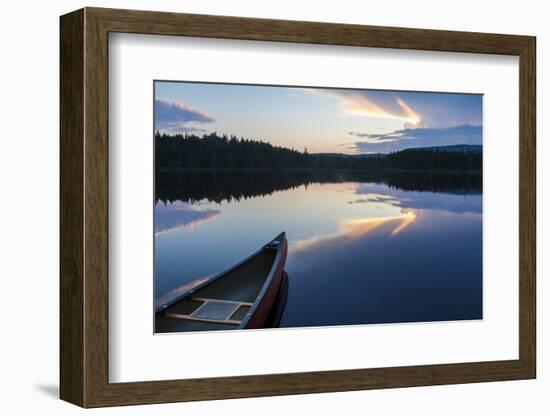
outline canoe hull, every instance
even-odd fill
[[[285,265],[288,251],[288,246],[287,239],[283,238],[281,243],[280,254],[272,279],[266,291],[256,307],[256,309],[243,328],[248,329],[255,329],[264,328],[264,327],[273,308],[281,288],[282,284]]]
[[[263,328],[279,328],[281,323],[283,314],[286,307],[287,302],[288,298],[289,282],[287,271],[283,272],[283,276],[280,289],[274,304],[266,321]]]

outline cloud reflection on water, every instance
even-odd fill
[[[399,215],[375,218],[353,219],[346,220],[342,222],[337,232],[331,234],[313,237],[295,242],[291,248],[295,251],[302,251],[311,249],[320,245],[330,245],[337,242],[355,240],[363,238],[367,234],[383,225],[392,226],[388,236],[394,236],[398,234],[416,219],[416,214],[411,211]]]
[[[445,193],[440,193],[427,191],[419,192],[404,191],[399,189],[373,183],[362,183],[357,186],[355,193],[360,198],[349,200],[348,204],[371,203],[381,203],[394,206],[401,207],[405,209],[431,209],[447,211],[455,213],[462,213],[469,212],[478,214],[482,214],[482,194]]]
[[[185,227],[191,229],[203,222],[216,219],[221,213],[221,211],[207,208],[205,209],[200,209],[190,204],[179,202],[165,204],[160,202],[155,205],[155,236],[177,230]]]

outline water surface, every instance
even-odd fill
[[[383,176],[341,172],[272,174],[267,172],[243,173],[228,172],[192,173],[157,174],[155,216],[155,288],[157,297],[186,283],[224,270],[255,251],[282,231],[286,231],[289,245],[286,267],[289,277],[288,301],[280,324],[285,327],[482,319],[482,200],[480,175],[455,175],[403,173]]]

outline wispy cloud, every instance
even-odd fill
[[[419,115],[404,101],[401,98],[397,97],[395,99],[400,108],[401,108],[406,116],[404,128],[412,128],[425,127],[421,120]]]
[[[171,132],[204,132],[205,130],[195,125],[195,123],[202,124],[215,122],[214,118],[205,112],[194,109],[178,101],[173,102],[157,99],[155,99],[155,129]]]
[[[391,142],[399,140],[403,138],[403,133],[400,133],[404,130],[399,130],[394,132],[382,135],[376,134],[372,134],[352,131],[348,132],[349,135],[354,136],[360,138],[364,140],[364,142],[355,142],[351,144],[355,146],[359,143],[382,143]],[[381,136],[383,137],[376,137]]]
[[[465,144],[482,144],[482,126],[460,125],[458,126],[439,128],[407,128],[383,134],[371,134],[367,133],[350,131],[349,135],[363,139],[352,144],[358,153],[370,153],[375,152],[386,153],[401,150],[407,148],[437,146],[443,143],[446,145]],[[348,146],[351,144],[344,144]]]
[[[369,136],[369,134],[368,133],[364,133],[352,131],[351,130],[348,134],[356,137],[363,138],[368,138]],[[344,146],[349,144],[347,143],[343,143],[345,144],[340,144],[337,146]]]
[[[341,110],[346,113],[359,116],[390,119],[400,120],[404,122],[404,127],[409,128],[413,128],[422,124],[422,117],[408,104],[400,97],[386,93],[383,100],[368,91],[359,90],[333,89],[305,89],[310,93],[329,97],[338,100]]]

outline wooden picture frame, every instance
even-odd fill
[[[61,150],[60,335],[60,395],[62,399],[83,407],[92,407],[342,391],[536,378],[535,276],[536,228],[535,144],[536,111],[535,66],[535,37],[523,36],[307,22],[92,8],[86,8],[62,16],[60,21],[61,109]],[[305,43],[509,55],[518,56],[520,69],[519,114],[520,189],[519,348],[519,360],[514,360],[297,373],[126,383],[109,383],[108,376],[108,91],[108,36],[110,32]]]

